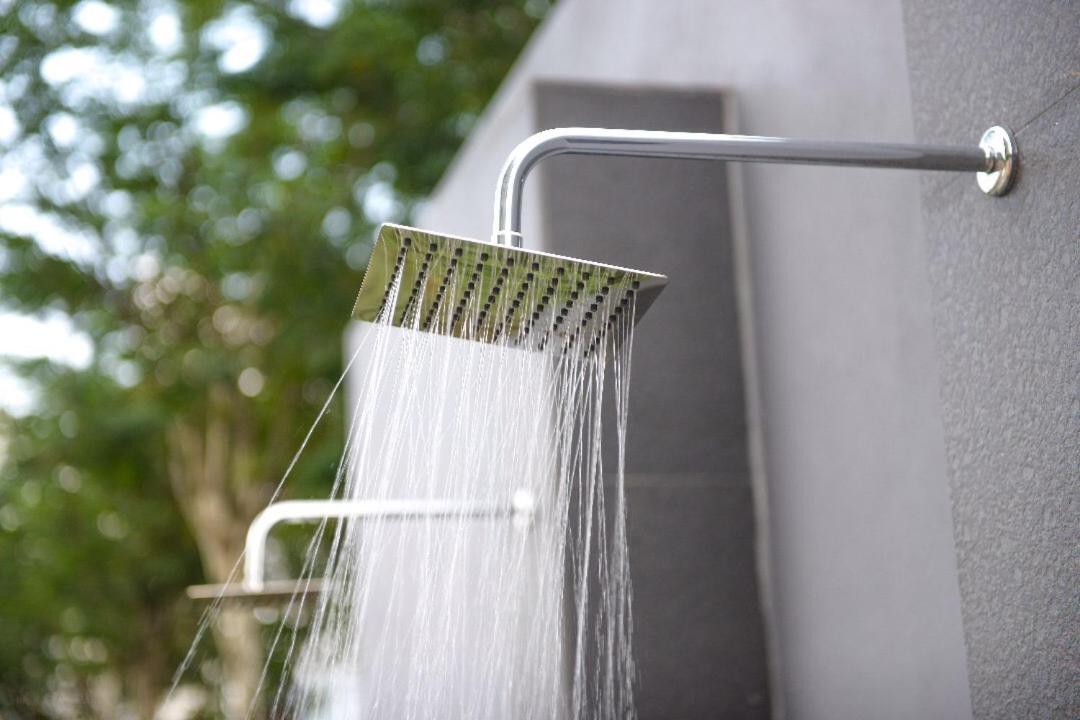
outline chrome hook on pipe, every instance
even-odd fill
[[[999,196],[1007,193],[1016,175],[1018,154],[1014,137],[1006,127],[994,126],[987,130],[976,148],[910,144],[822,141],[760,136],[594,128],[559,128],[536,133],[519,144],[511,153],[501,171],[496,191],[492,242],[521,248],[523,240],[521,230],[523,187],[528,174],[541,160],[558,155],[604,155],[613,156],[721,160],[726,161],[976,172],[979,187],[988,195]]]

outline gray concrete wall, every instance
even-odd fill
[[[773,686],[773,713],[796,718],[969,717],[970,707],[948,494],[926,256],[923,247],[918,174],[900,172],[748,165],[741,174],[749,269],[736,278],[753,321],[741,327],[744,354],[758,358],[747,367],[750,435],[760,431],[763,442],[750,459],[767,490],[756,499],[769,519],[759,539],[765,550],[767,605],[777,679]],[[735,0],[562,0],[515,69],[419,219],[432,228],[478,237],[489,234],[492,195],[499,166],[513,145],[533,130],[537,82],[575,82],[715,91],[735,99],[740,130],[756,133],[846,139],[914,139],[900,1],[866,3],[859,0],[807,3],[794,0],[748,3]],[[527,190],[526,237],[541,237],[539,187]]]
[[[926,178],[923,187],[923,214],[928,244],[934,320],[941,359],[944,424],[973,708],[978,718],[1080,718],[1080,616],[1077,611],[1077,580],[1080,569],[1080,253],[1080,7],[1075,3],[954,0],[904,0],[915,121],[919,137],[930,142],[972,138],[993,122],[1013,127],[1023,156],[1021,181],[1007,198],[989,200],[974,192],[970,178]]]

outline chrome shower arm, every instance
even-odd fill
[[[980,187],[988,194],[1000,195],[1006,192],[1015,170],[1015,144],[1009,130],[996,126],[986,132],[978,146],[960,147],[908,144],[823,141],[740,135],[594,128],[559,128],[536,133],[522,142],[513,150],[502,169],[496,191],[493,242],[519,247],[522,243],[521,227],[523,186],[529,171],[544,158],[566,154],[716,160],[754,162],[977,172]]]
[[[280,523],[315,523],[333,519],[397,519],[491,517],[506,516],[525,520],[533,514],[536,506],[529,491],[518,490],[509,502],[488,502],[434,499],[334,500],[293,500],[271,503],[255,517],[249,527],[245,541],[243,586],[246,592],[261,592],[265,586],[264,572],[267,539],[271,530]]]

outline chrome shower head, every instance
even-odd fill
[[[662,275],[431,232],[393,224],[382,225],[351,317],[368,321],[382,320],[400,326],[491,343],[502,341],[514,346],[539,349],[560,339],[565,347],[591,336],[608,321],[632,307],[636,323],[666,284],[667,278]]]

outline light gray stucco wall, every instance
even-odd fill
[[[768,489],[760,503],[768,509],[765,563],[771,600],[765,611],[775,640],[774,714],[797,718],[857,718],[968,717],[970,706],[948,496],[918,174],[900,172],[749,165],[741,170],[750,270],[744,278],[752,322],[741,330],[759,360],[749,370],[752,423],[764,440],[755,467]],[[726,93],[737,102],[740,130],[753,133],[845,139],[913,140],[900,0],[823,2],[708,0],[563,0],[549,18],[474,132],[419,220],[434,229],[483,238],[489,233],[492,194],[499,167],[512,146],[532,131],[534,84],[544,81],[706,89]],[[527,193],[525,236],[539,236],[535,185]],[[970,131],[948,139],[970,142]]]
[[[923,204],[933,295],[933,314],[941,356],[944,423],[973,707],[977,718],[1080,718],[1080,611],[1077,594],[1080,577],[1080,213],[1080,4],[1046,1],[904,0],[916,125],[919,136],[930,142],[974,137],[992,123],[1011,125],[1023,154],[1021,180],[1009,196],[991,201],[972,192],[970,178],[925,178]]]

